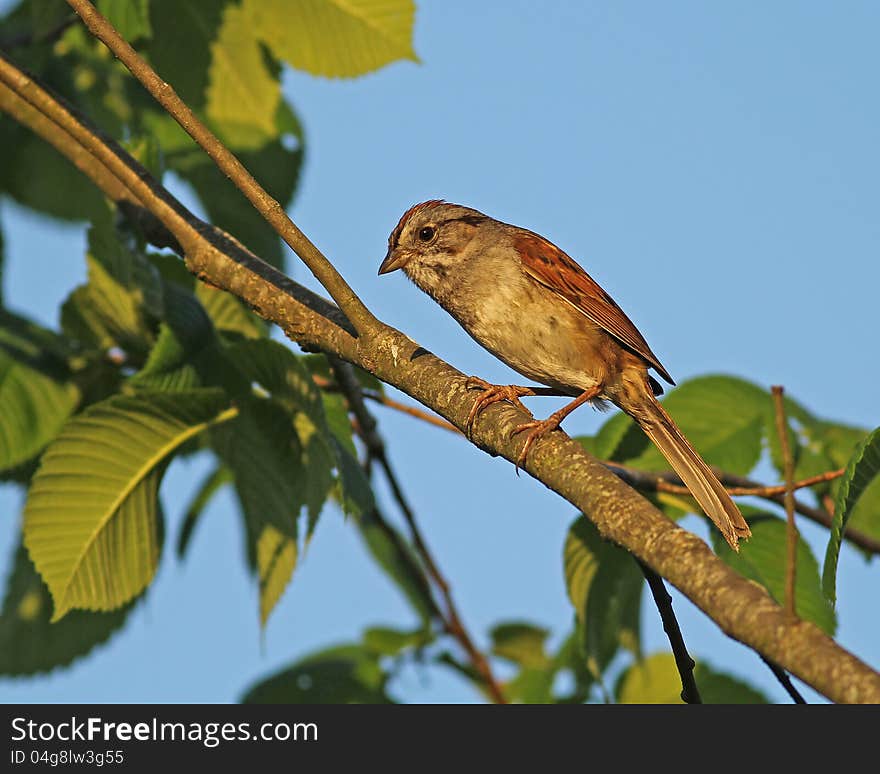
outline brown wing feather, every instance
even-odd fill
[[[674,385],[674,381],[651,350],[646,341],[632,322],[614,301],[579,265],[560,249],[539,235],[529,232],[515,237],[515,245],[520,253],[524,271],[544,286],[561,296],[587,317],[653,366],[663,379]]]

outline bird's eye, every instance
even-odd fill
[[[419,230],[418,235],[419,239],[424,242],[428,242],[432,240],[436,233],[436,229],[431,226],[425,226]]]

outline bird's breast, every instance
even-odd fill
[[[609,336],[587,318],[546,289],[527,278],[516,266],[516,272],[505,275],[503,269],[490,275],[491,281],[480,286],[460,290],[468,293],[471,303],[459,306],[452,298],[447,308],[474,339],[512,368],[529,379],[576,395],[605,381],[603,348],[607,347]]]

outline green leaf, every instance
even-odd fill
[[[250,382],[258,384],[271,395],[272,400],[289,413],[300,444],[302,464],[305,472],[298,484],[304,494],[310,520],[309,535],[333,485],[333,469],[341,464],[324,416],[322,397],[308,372],[297,357],[285,346],[268,338],[242,342],[229,348],[229,357]]]
[[[286,588],[296,567],[298,552],[296,540],[275,529],[270,523],[263,527],[257,542],[256,551],[260,598],[260,613],[261,625],[265,626],[269,616]]]
[[[213,55],[212,47],[219,35],[224,10],[230,4],[230,0],[203,0],[182,3],[177,0],[150,0],[150,18],[153,34],[149,49],[151,63],[162,78],[172,84],[177,93],[189,107],[197,111],[204,107]]]
[[[178,536],[177,549],[178,558],[183,558],[187,551],[199,519],[207,505],[216,493],[224,486],[233,481],[233,474],[227,467],[220,465],[208,474],[199,486],[186,510],[182,525]]]
[[[330,77],[353,77],[375,70],[398,59],[418,60],[412,46],[412,34],[415,11],[414,0],[300,0],[296,4],[281,0],[244,0],[243,7],[257,36],[264,40],[276,57],[312,74]]]
[[[761,692],[744,681],[723,672],[718,671],[704,663],[698,663],[695,668],[694,675],[703,703],[708,704],[764,704],[769,703],[769,699]]]
[[[268,331],[266,323],[256,315],[248,310],[242,302],[230,293],[210,286],[205,283],[198,282],[195,287],[195,294],[213,323],[215,328],[222,333],[230,333],[242,336],[246,338],[266,338]]]
[[[253,685],[240,701],[247,704],[322,703],[338,704],[349,703],[383,704],[392,702],[385,689],[387,678],[380,665],[377,654],[360,645],[355,644],[332,647],[309,655],[285,669]]]
[[[233,474],[236,492],[244,513],[250,539],[255,549],[265,525],[270,524],[285,535],[295,539],[298,534],[298,517],[306,501],[306,471],[299,437],[288,413],[274,402],[264,399],[252,399],[241,403],[239,415],[232,422],[213,428],[212,443],[220,458]]]
[[[345,514],[358,516],[371,512],[375,506],[375,502],[371,485],[363,469],[354,455],[334,437],[332,441],[338,458],[339,478],[341,493],[341,504]]]
[[[208,73],[206,115],[214,125],[221,127],[224,140],[235,148],[258,148],[277,136],[275,116],[281,100],[279,79],[268,69],[265,56],[250,24],[246,8],[231,3],[225,7],[216,39],[211,44],[211,62]]]
[[[836,575],[840,549],[845,529],[855,504],[880,472],[880,427],[868,435],[858,446],[849,461],[838,488],[830,537],[825,557],[822,580],[824,594],[833,604],[836,600]]]
[[[640,649],[640,626],[639,619],[642,589],[644,578],[635,561],[626,551],[601,538],[595,526],[582,515],[571,524],[564,546],[564,569],[567,591],[583,630],[584,640],[583,644],[588,663],[593,674],[601,674],[621,646],[637,654]]]
[[[165,313],[156,342],[152,348],[142,369],[129,380],[129,385],[139,389],[150,389],[158,391],[175,391],[192,389],[212,380],[203,378],[212,368],[210,360],[222,359],[212,322],[201,305],[192,294],[170,282],[163,282],[163,302]],[[215,363],[213,369],[220,370],[223,366]]]
[[[550,665],[550,660],[545,651],[545,644],[550,630],[525,622],[502,622],[494,627],[490,633],[492,644],[492,651],[495,655],[513,662],[521,666],[536,669],[542,669]]]
[[[61,315],[62,328],[67,335],[80,341],[86,346],[103,351],[116,346],[139,357],[148,351],[154,340],[152,320],[161,318],[164,314],[161,278],[155,268],[145,257],[125,246],[111,226],[103,222],[89,230],[88,283],[74,290],[62,306]]]
[[[761,453],[761,444],[770,399],[767,392],[744,380],[723,376],[708,376],[688,381],[677,388],[663,401],[663,405],[683,432],[708,463],[729,472],[745,475],[757,464]],[[608,422],[627,422],[629,427],[616,444],[612,459],[632,466],[650,470],[665,470],[669,467],[664,458],[631,420],[614,418]],[[620,427],[604,431],[613,438],[620,436]]]
[[[768,514],[762,515],[749,516],[749,524],[752,530],[752,539],[740,545],[740,553],[733,552],[719,535],[712,534],[714,549],[722,559],[742,575],[763,585],[778,603],[783,604],[785,599],[785,588],[787,545],[787,526],[784,521]],[[813,622],[831,636],[836,631],[836,618],[833,608],[823,595],[820,586],[818,564],[809,547],[803,539],[799,538],[796,555],[796,581],[795,590],[797,614],[802,618]]]
[[[18,466],[37,455],[57,434],[78,403],[79,391],[74,384],[68,381],[59,381],[36,369],[30,368],[8,356],[0,348],[0,470],[7,470]]]
[[[21,205],[52,216],[67,220],[90,220],[100,215],[105,209],[105,204],[97,188],[69,161],[50,145],[22,126],[11,120],[2,120],[0,124],[0,190],[8,194]]]
[[[49,592],[21,544],[16,550],[0,615],[0,674],[17,676],[45,672],[57,667],[69,665],[72,661],[88,653],[122,627],[135,602],[115,611],[94,613],[82,611],[71,612],[62,621],[50,623],[52,604]]]
[[[149,16],[149,0],[98,0],[97,7],[101,14],[105,16],[127,42],[132,42],[140,38],[150,38],[152,33]]]
[[[616,700],[622,704],[681,704],[681,677],[677,670],[673,654],[662,652],[653,654],[642,660],[636,662],[621,674],[615,688]],[[768,703],[766,697],[746,683],[701,663],[695,667],[694,676],[703,703],[743,704]]]
[[[111,610],[129,601],[147,586],[155,571],[159,555],[157,491],[165,463],[179,446],[214,422],[230,418],[234,412],[226,410],[227,399],[221,391],[208,389],[170,395],[118,396],[96,404],[70,421],[44,454],[27,499],[24,520],[25,545],[52,594],[56,621],[72,608]]]
[[[366,628],[363,635],[362,641],[365,648],[378,656],[398,656],[402,651],[414,648],[421,648],[433,642],[435,637],[431,630],[426,628],[404,631],[387,627],[377,627]]]

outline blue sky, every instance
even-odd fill
[[[309,154],[292,212],[295,222],[323,249],[377,314],[462,370],[502,383],[513,374],[471,341],[446,314],[398,275],[376,277],[388,234],[408,205],[427,198],[446,198],[542,233],[579,260],[629,314],[677,381],[708,373],[731,373],[767,386],[779,383],[816,414],[867,427],[878,426],[875,314],[880,265],[880,150],[877,143],[880,5],[873,3],[550,2],[455,2],[420,2],[414,40],[422,64],[398,63],[355,81],[330,81],[290,72],[284,86],[305,125]],[[120,635],[72,668],[31,680],[0,681],[4,701],[234,701],[251,681],[320,646],[357,639],[365,625],[415,623],[398,594],[366,557],[355,532],[329,507],[287,593],[261,636],[255,586],[245,573],[240,529],[230,497],[223,495],[204,516],[187,561],[179,564],[167,549],[151,592]],[[562,579],[561,550],[573,509],[535,482],[445,432],[377,408],[389,449],[438,561],[451,583],[466,623],[484,644],[489,626],[501,620],[526,619],[551,628],[557,643],[572,621]],[[2,202],[8,261],[3,288],[9,303],[54,325],[60,300],[84,275],[84,230],[51,222]],[[875,667],[880,666],[880,628],[875,615],[878,570],[846,548],[841,568],[838,640]],[[676,608],[692,654],[746,678],[780,701],[785,696],[756,655],[731,640],[677,594]],[[455,677],[412,667],[395,680],[393,692],[409,701],[474,701],[477,695]],[[172,536],[201,464],[173,466],[162,489]],[[0,533],[0,573],[5,574],[19,523],[20,497],[0,488],[7,525]],[[643,625],[648,651],[667,647],[655,610],[646,599]],[[602,418],[582,408],[566,424],[570,433],[592,432]],[[807,524],[803,530],[821,556],[825,535]],[[291,259],[292,274],[313,286],[304,269]],[[691,517],[683,524],[705,535],[703,523]],[[557,404],[532,403],[539,416]]]

